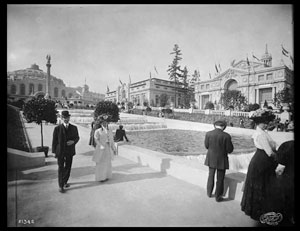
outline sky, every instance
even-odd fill
[[[288,4],[279,5],[275,4],[252,4],[248,5],[228,4],[185,4],[88,4],[84,5],[74,4],[58,4],[54,5],[32,4],[7,4],[7,71],[12,71],[29,68],[34,63],[47,73],[46,62],[47,53],[51,56],[51,75],[62,79],[67,86],[75,87],[82,86],[86,83],[90,91],[105,94],[107,89],[115,90],[120,83],[128,83],[130,77],[132,83],[147,79],[151,77],[169,80],[167,70],[174,59],[173,48],[176,43],[183,54],[179,64],[182,69],[186,66],[191,76],[197,69],[200,73],[200,80],[209,80],[209,72],[214,78],[216,71],[215,66],[220,64],[222,71],[228,69],[233,60],[239,61],[248,57],[253,62],[252,54],[259,58],[265,53],[266,45],[273,59],[273,66],[280,63],[281,58],[287,66],[291,65],[291,60],[282,55],[282,46],[293,55],[294,50],[293,43],[294,34],[293,15],[293,6]]]

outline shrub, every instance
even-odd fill
[[[32,123],[30,122],[35,122],[40,125],[41,125],[41,145],[43,148],[43,130],[42,123],[43,121],[48,122],[55,124],[56,124],[57,120],[57,115],[58,111],[56,110],[55,101],[51,100],[52,99],[38,98],[32,98],[32,99],[25,103],[24,105],[23,114],[28,123]]]
[[[206,104],[204,109],[214,109],[214,104],[210,101],[209,100]]]
[[[260,108],[259,104],[255,103],[253,104],[249,104],[249,111],[255,111]]]

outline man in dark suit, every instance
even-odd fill
[[[62,111],[61,116],[63,121],[64,122],[54,128],[52,144],[52,153],[55,153],[55,158],[57,158],[58,168],[58,177],[59,191],[63,193],[64,191],[64,187],[68,187],[71,186],[67,183],[70,175],[73,157],[76,153],[75,150],[75,146],[79,139],[78,130],[76,126],[69,123],[70,115],[68,111]]]
[[[206,133],[205,140],[205,146],[208,150],[204,164],[209,167],[209,174],[207,184],[207,193],[208,197],[211,197],[214,186],[214,180],[216,169],[217,171],[217,178],[215,196],[216,201],[219,202],[223,200],[222,196],[224,188],[224,181],[226,169],[229,169],[228,154],[234,150],[230,135],[224,131],[227,125],[225,121],[219,120],[214,123],[215,129]]]
[[[128,143],[129,142],[128,138],[127,138],[125,130],[123,130],[123,125],[119,125],[119,129],[116,130],[116,133],[114,137],[115,144],[117,152],[116,152],[118,156],[118,146],[124,143],[123,140],[124,142],[124,137]]]
[[[128,138],[127,138],[125,130],[123,130],[123,125],[119,125],[119,129],[116,130],[115,138],[115,142],[124,141],[124,137],[128,143]]]

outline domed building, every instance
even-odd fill
[[[45,97],[47,89],[47,73],[40,69],[37,64],[33,64],[30,68],[23,69],[10,72],[7,72],[7,93],[8,99],[13,100],[24,100],[34,96],[38,97],[40,96]],[[84,87],[67,87],[63,81],[63,80],[56,77],[50,74],[50,80],[49,95],[51,99],[56,100],[64,104],[71,105],[69,104],[78,105],[95,105],[99,101],[104,100],[105,95],[98,93],[90,92],[88,85],[84,84]]]

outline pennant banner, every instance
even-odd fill
[[[233,66],[235,62],[235,58],[231,63],[231,66]]]
[[[260,61],[260,59],[259,59],[254,55],[252,55],[254,59],[257,59],[255,60]]]
[[[282,44],[282,49],[284,53],[288,54],[289,52],[285,49],[284,48]]]
[[[293,64],[294,64],[294,60],[292,56],[290,54],[290,58]]]
[[[283,50],[282,49],[282,54],[287,57],[289,57],[287,53]]]
[[[218,74],[218,72],[219,72],[217,67],[215,63],[215,68]]]

